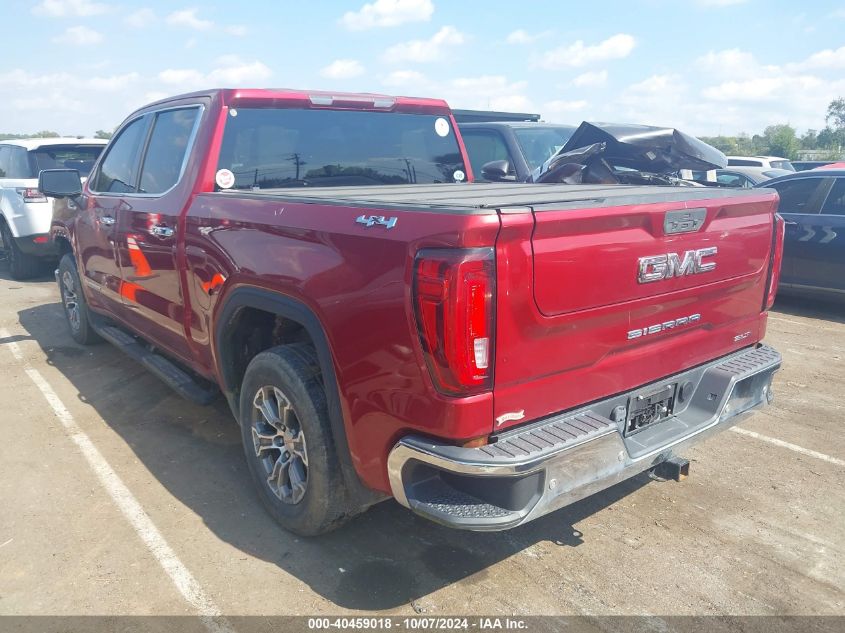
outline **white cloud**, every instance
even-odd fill
[[[106,77],[93,77],[84,81],[85,86],[94,90],[104,92],[116,92],[127,88],[131,85],[136,83],[141,77],[137,72],[131,72],[121,75],[114,75]]]
[[[585,100],[553,100],[543,104],[542,109],[543,116],[547,119],[558,116],[570,116],[577,112],[586,108],[589,103]]]
[[[204,74],[195,69],[166,69],[158,73],[158,79],[165,84],[176,85],[198,85],[204,83]]]
[[[226,27],[226,32],[232,35],[239,37],[245,36],[248,32],[248,28],[244,25],[231,25]]]
[[[158,73],[157,78],[162,83],[179,87],[182,92],[200,88],[223,87],[245,87],[249,84],[259,85],[265,80],[272,76],[272,70],[262,62],[258,61],[247,62],[236,56],[222,56],[217,61],[217,67],[207,73],[191,68],[169,68]]]
[[[61,35],[54,38],[54,42],[80,46],[84,46],[97,44],[103,40],[103,35],[97,31],[85,26],[80,26],[68,27]]]
[[[546,36],[548,32],[533,34],[529,33],[523,29],[518,29],[513,31],[507,36],[506,41],[511,44],[523,45],[532,43]]]
[[[628,34],[621,33],[612,36],[595,45],[585,45],[581,39],[572,44],[559,47],[545,53],[540,62],[541,66],[548,69],[559,69],[569,67],[579,67],[587,65],[593,62],[625,58],[632,52],[636,44],[635,38]]]
[[[608,74],[606,70],[602,70],[600,71],[586,72],[575,77],[572,81],[572,85],[579,87],[596,87],[606,85]]]
[[[813,54],[802,62],[788,66],[797,69],[823,69],[838,70],[845,69],[845,45],[836,49],[826,49]]]
[[[817,91],[827,82],[819,78],[810,75],[804,76],[793,76],[763,77],[746,79],[742,81],[730,81],[706,88],[701,92],[705,98],[722,102],[749,102],[782,101],[785,94],[804,94]]]
[[[427,79],[422,73],[411,70],[398,70],[390,73],[382,79],[382,83],[387,86],[397,87],[406,86],[412,86],[419,87],[427,84]]]
[[[95,129],[110,129],[130,111],[122,105],[122,97],[127,94],[135,94],[141,78],[137,72],[131,72],[120,75],[89,77],[87,71],[79,75],[68,72],[56,72],[40,74],[21,69],[15,69],[0,73],[0,117],[14,127],[15,131],[32,131],[48,128],[70,136],[82,134],[91,135]]]
[[[507,111],[522,110],[534,110],[534,105],[527,94],[528,82],[523,80],[512,82],[502,75],[482,75],[473,77],[459,77],[437,86],[440,95],[444,95],[447,101],[451,106],[461,108],[502,110]]]
[[[32,8],[32,12],[37,15],[42,15],[50,17],[70,17],[72,16],[83,17],[98,15],[108,12],[111,8],[109,5],[88,0],[44,0]]]
[[[441,59],[446,48],[464,43],[466,37],[452,26],[444,26],[428,40],[414,40],[394,45],[387,49],[384,58],[390,62],[429,62]]]
[[[155,12],[149,8],[142,8],[131,13],[124,18],[124,22],[129,26],[136,28],[143,28],[154,22],[156,18]]]
[[[696,4],[703,7],[708,8],[714,7],[717,8],[732,6],[745,3],[748,0],[696,0]]]
[[[320,70],[321,76],[332,79],[344,79],[353,78],[362,75],[365,70],[361,63],[353,59],[338,59]]]
[[[174,26],[179,26],[201,31],[209,29],[213,27],[213,22],[197,17],[198,8],[190,8],[173,12],[168,15],[166,19],[167,23]]]
[[[431,0],[376,0],[371,3],[365,4],[357,11],[351,11],[344,14],[340,21],[343,26],[350,30],[362,30],[380,27],[391,27],[412,22],[424,22],[429,20],[435,9]]]
[[[266,65],[260,61],[246,62],[240,60],[228,58],[228,60],[224,65],[209,72],[208,79],[211,85],[221,87],[243,87],[249,84],[257,85],[272,76],[272,70]]]
[[[695,61],[695,66],[702,71],[713,75],[735,77],[757,76],[763,71],[763,67],[759,64],[752,53],[736,48],[717,51],[710,51],[704,55],[699,57]]]
[[[533,109],[533,103],[527,96],[520,94],[515,94],[511,95],[504,95],[492,97],[489,101],[489,108],[494,111],[517,112],[522,112]]]

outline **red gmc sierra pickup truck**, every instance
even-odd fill
[[[428,519],[454,527],[489,531],[517,526],[648,469],[679,477],[686,464],[678,455],[686,446],[731,425],[772,399],[771,380],[782,358],[761,342],[778,280],[783,234],[774,191],[615,185],[476,184],[448,104],[430,99],[251,89],[197,92],[160,101],[136,111],[122,124],[83,185],[74,170],[41,171],[39,189],[69,205],[52,232],[63,256],[56,274],[71,334],[82,345],[104,338],[140,362],[184,396],[205,404],[222,392],[241,428],[246,457],[261,499],[282,526],[300,534],[320,534],[388,495]]]

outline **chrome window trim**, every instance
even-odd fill
[[[169,111],[195,109],[199,111],[186,144],[185,153],[176,182],[168,189],[159,193],[141,193],[136,191],[123,193],[115,192],[102,192],[89,188],[90,193],[98,196],[111,197],[156,198],[165,196],[180,184],[184,175],[191,152],[199,129],[199,125],[205,110],[205,104],[188,104],[184,105],[171,106],[146,112],[126,122],[115,134],[115,138],[134,122],[149,116],[153,117],[152,127],[148,132],[145,140],[137,175],[139,179],[137,185],[140,185],[140,180],[149,147],[149,141],[155,130],[155,118],[161,113]],[[102,165],[108,157],[108,153],[104,153],[102,161],[97,167],[97,176],[98,178]]]

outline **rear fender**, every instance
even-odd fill
[[[221,387],[230,407],[239,423],[239,404],[238,399],[239,387],[236,383],[231,355],[224,343],[230,332],[239,311],[245,308],[253,308],[276,314],[301,324],[308,333],[315,346],[322,375],[335,447],[344,478],[358,505],[369,505],[381,499],[376,493],[363,485],[353,465],[349,448],[332,353],[322,323],[312,309],[303,303],[288,296],[257,288],[236,288],[229,293],[217,315],[214,339],[214,353],[221,382]]]

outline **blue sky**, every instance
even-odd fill
[[[0,131],[21,133],[50,128],[65,134],[89,134],[98,129],[112,129],[134,108],[161,97],[206,87],[283,87],[374,92],[446,98],[452,106],[540,112],[546,120],[568,123],[593,120],[670,125],[698,135],[760,131],[768,124],[788,122],[800,130],[823,127],[826,105],[845,92],[845,2],[817,0],[811,3],[774,0],[663,0],[579,2],[565,0],[525,3],[497,1],[395,0],[296,2],[286,0],[226,2],[85,0],[4,0],[4,62],[0,68]]]

